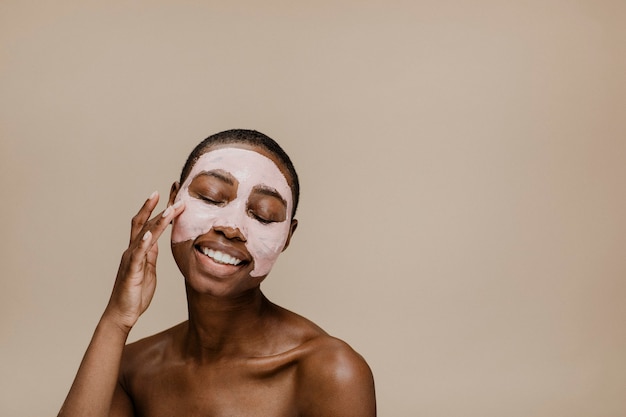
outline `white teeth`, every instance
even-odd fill
[[[243,261],[239,259],[222,252],[203,247],[202,250],[203,254],[209,257],[215,261],[219,263],[234,265],[236,266]]]

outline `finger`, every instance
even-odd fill
[[[161,214],[157,216],[149,222],[147,229],[151,231],[153,236],[152,241],[156,242],[164,231],[174,218],[181,214],[184,209],[184,205],[183,201],[179,201],[172,205],[166,208]]]
[[[158,255],[158,242],[154,242],[148,251],[146,255],[146,268],[150,267],[156,270],[156,267]]]
[[[131,228],[130,241],[132,242],[138,235],[144,227],[145,224],[148,220],[152,212],[156,206],[159,200],[159,195],[157,191],[154,191],[150,196],[144,203],[136,215],[132,219],[131,224]]]
[[[154,242],[152,246],[146,255],[146,259],[144,267],[144,272],[147,276],[156,275],[156,270],[158,254],[158,243]]]
[[[164,231],[174,218],[180,215],[185,210],[184,201],[178,201],[173,205],[168,207],[159,215],[147,222],[142,230],[146,230],[146,234],[142,235],[142,241],[138,243],[139,247],[144,245],[144,239],[148,240],[147,247],[145,254],[145,262],[144,269],[148,270],[149,268],[156,269],[156,263],[158,256],[158,240]],[[149,237],[146,237],[148,231],[150,232]]]
[[[132,273],[142,272],[145,267],[146,255],[153,243],[153,237],[151,232],[147,230],[144,234],[136,247],[131,251],[130,256],[130,268],[129,268]]]

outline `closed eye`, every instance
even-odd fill
[[[258,221],[263,224],[270,224],[275,222],[274,220],[270,220],[265,218],[258,215],[252,210],[248,210],[248,215]]]
[[[205,196],[201,194],[197,194],[197,197],[208,204],[215,205],[222,205],[223,203],[224,202],[217,201]]]

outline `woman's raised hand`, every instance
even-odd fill
[[[157,240],[173,219],[179,215],[185,209],[182,200],[168,207],[161,213],[150,219],[150,215],[158,203],[159,195],[155,191],[146,201],[132,220],[129,248],[123,253],[112,294],[103,316],[113,321],[122,329],[129,332],[139,317],[148,307],[153,297],[156,286],[156,264],[158,253],[158,247]]]

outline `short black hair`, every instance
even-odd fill
[[[299,200],[299,194],[300,190],[298,176],[294,166],[290,158],[277,142],[268,136],[260,132],[254,130],[240,129],[233,129],[214,134],[206,138],[195,147],[187,159],[183,167],[180,178],[181,186],[191,171],[197,161],[206,151],[211,146],[223,144],[241,143],[259,147],[275,156],[284,165],[291,178],[291,188],[293,199],[292,219],[295,215]]]

